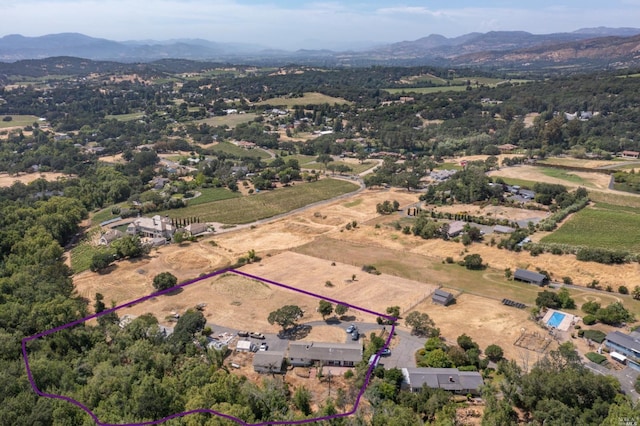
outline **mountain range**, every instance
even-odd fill
[[[122,62],[149,62],[167,58],[225,62],[264,63],[313,63],[325,65],[365,65],[378,64],[464,66],[542,66],[561,63],[587,63],[600,65],[631,66],[640,64],[640,28],[616,28],[598,27],[580,29],[572,32],[545,34],[533,34],[522,31],[498,31],[483,33],[471,33],[451,38],[435,34],[412,41],[404,41],[357,51],[322,50],[304,49],[296,51],[277,50],[259,44],[221,43],[199,39],[185,39],[161,41],[148,40],[119,42],[73,33],[54,34],[37,37],[27,37],[20,35],[8,35],[0,38],[0,62],[13,62],[23,60],[63,56]]]

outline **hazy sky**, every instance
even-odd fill
[[[640,0],[556,0],[512,1],[500,0],[398,1],[364,0],[324,1],[290,0],[0,0],[0,35],[17,34],[32,36],[64,32],[79,32],[87,35],[121,41],[146,39],[199,38],[223,42],[249,42],[278,48],[327,47],[352,46],[354,42],[392,42],[417,39],[434,33],[450,37],[476,31],[481,32],[496,30],[522,30],[537,34],[554,32],[571,31],[585,27],[605,26],[612,27],[640,27]]]

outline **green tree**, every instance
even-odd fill
[[[337,304],[335,308],[335,312],[338,316],[342,316],[347,312],[349,308],[347,305],[341,304]]]
[[[461,334],[463,335],[458,336],[457,341],[458,346],[460,346],[463,350],[467,351],[467,350],[475,348],[477,349],[478,348],[478,344],[474,342],[472,338],[465,334]]]
[[[476,270],[483,269],[484,268],[483,261],[483,260],[479,254],[472,254],[464,257],[463,262],[464,260],[464,266],[468,269],[472,270]]]
[[[430,318],[428,314],[415,311],[413,311],[407,315],[405,319],[405,324],[412,329],[412,334],[423,336],[431,336],[432,332],[434,328],[434,321]]]
[[[560,307],[562,302],[559,297],[556,293],[549,291],[545,290],[538,293],[536,300],[536,306],[541,307],[545,307],[553,309],[556,309]]]
[[[169,272],[162,272],[154,277],[153,284],[154,288],[158,291],[162,291],[177,286],[177,279],[174,275]]]
[[[293,402],[297,409],[300,410],[306,417],[312,413],[311,402],[312,399],[311,394],[307,388],[303,386],[296,388],[293,397]]]
[[[329,302],[325,300],[320,300],[319,303],[318,311],[323,317],[323,319],[332,314],[333,310],[333,305]]]
[[[268,319],[269,324],[277,324],[283,328],[284,331],[296,324],[297,320],[303,317],[304,313],[301,308],[295,305],[286,305],[274,311],[269,314]]]
[[[503,350],[500,346],[493,344],[487,347],[484,352],[487,357],[493,362],[497,362],[503,358],[504,354]]]
[[[438,368],[448,368],[452,367],[452,363],[446,353],[441,349],[436,349],[426,354],[424,361],[425,365],[429,367]]]
[[[105,269],[111,264],[114,259],[114,255],[111,251],[107,250],[101,250],[93,254],[90,265],[90,270],[94,272],[98,272]]]

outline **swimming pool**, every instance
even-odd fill
[[[565,314],[558,312],[554,312],[547,322],[547,325],[557,328],[564,319],[565,318]]]

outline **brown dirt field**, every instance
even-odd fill
[[[434,320],[436,327],[440,328],[442,336],[446,337],[448,341],[455,342],[458,336],[465,333],[473,339],[479,345],[481,350],[492,344],[496,344],[502,347],[506,358],[518,360],[521,356],[523,349],[513,345],[520,334],[522,326],[532,330],[540,330],[536,324],[530,320],[528,311],[502,305],[499,301],[467,294],[462,294],[456,298],[456,303],[446,307],[434,304],[429,300],[417,306],[415,310],[426,313]],[[531,355],[534,359],[537,355],[534,351]]]
[[[298,341],[319,342],[326,342],[341,343],[345,343],[347,335],[342,328],[329,326],[314,326],[311,330],[309,334],[305,337]]]
[[[555,184],[560,184],[571,187],[585,186],[574,182],[547,176],[536,166],[523,165],[523,166],[501,168],[500,170],[488,172],[489,177],[497,177],[514,178],[528,180],[535,182],[543,182]],[[567,172],[569,173],[578,176],[591,184],[588,189],[592,189],[609,192],[610,175],[602,173],[580,172]]]
[[[232,259],[224,250],[204,242],[161,247],[152,251],[148,257],[133,262],[129,261],[116,262],[113,270],[109,273],[101,274],[85,271],[74,276],[73,280],[79,295],[93,301],[96,292],[102,293],[108,302],[114,301],[119,304],[145,296],[153,292],[152,282],[154,277],[161,272],[170,272],[176,276],[180,282],[197,277],[201,274],[213,271],[229,264]]]
[[[326,260],[291,252],[286,252],[263,260],[260,264],[254,264],[243,267],[242,271],[301,289],[383,314],[388,306],[400,306],[403,312],[430,295],[435,290],[436,286],[389,275],[376,275],[365,273],[358,267],[336,262],[334,267]],[[350,315],[355,315],[358,320],[373,321],[371,315],[361,312],[350,310]],[[326,287],[326,281],[331,281],[334,287]],[[351,282],[352,274],[356,274],[356,280]]]
[[[54,181],[58,179],[72,177],[63,173],[49,172],[42,172],[38,173],[21,174],[18,176],[11,176],[6,173],[0,173],[0,187],[8,187],[12,185],[16,181],[28,184],[40,178],[42,178],[48,181]]]
[[[127,162],[123,159],[122,154],[115,154],[117,155],[105,156],[100,157],[100,161],[108,163],[110,163],[123,164]]]
[[[487,206],[479,206],[468,204],[459,204],[451,206],[447,205],[434,207],[433,210],[438,212],[451,213],[464,213],[477,216],[484,216],[502,219],[519,220],[535,218],[541,218],[545,217],[549,214],[544,211],[523,209],[501,206],[485,205]]]
[[[525,115],[524,122],[525,128],[529,128],[533,126],[535,118],[536,118],[541,114],[537,113],[529,113]]]
[[[466,161],[470,162],[473,161],[485,161],[490,155],[471,155],[469,156],[465,156],[445,159],[444,162],[447,163],[454,163],[458,164],[462,161]],[[501,154],[496,156],[495,156],[498,160],[498,164],[501,164],[505,158],[521,157],[523,154]]]

